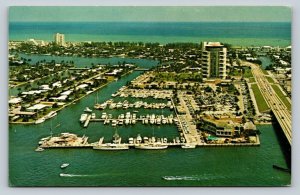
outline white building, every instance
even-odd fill
[[[55,43],[60,46],[66,46],[65,39],[65,35],[64,34],[56,33],[54,36]]]
[[[29,39],[27,42],[36,46],[44,46],[47,44],[42,40]]]
[[[201,56],[202,73],[204,78],[218,78],[225,79],[226,77],[226,64],[227,48],[220,44],[220,42],[203,42],[202,45],[202,58]]]

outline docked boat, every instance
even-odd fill
[[[196,147],[196,145],[194,144],[185,144],[181,146],[181,148],[188,149],[192,149]]]
[[[92,110],[88,107],[87,107],[83,110],[86,112],[92,112]]]
[[[59,167],[62,169],[63,169],[69,166],[69,163],[64,163]]]
[[[39,118],[39,119],[35,121],[35,124],[39,124],[44,122],[46,119],[43,117]]]
[[[91,119],[95,119],[96,118],[96,114],[94,113],[92,113],[91,118]]]
[[[80,122],[82,123],[86,121],[88,116],[88,114],[82,114],[80,118]]]
[[[56,111],[52,111],[50,112],[43,118],[48,119],[49,119],[57,115],[57,112]]]
[[[117,120],[112,120],[112,126],[116,126],[118,122]]]
[[[123,125],[124,124],[124,120],[122,119],[121,118],[118,122],[118,125]]]
[[[105,113],[102,113],[101,117],[102,119],[106,119],[107,117],[107,113],[103,112]]]
[[[108,144],[96,145],[98,146],[93,146],[93,149],[102,150],[128,150],[129,148],[129,146],[125,144],[121,144],[107,143]]]
[[[166,145],[159,143],[150,143],[148,144],[143,144],[135,145],[135,148],[138,149],[153,150],[165,149],[168,148],[168,145]]]

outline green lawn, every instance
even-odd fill
[[[274,82],[273,78],[272,78],[268,76],[266,76],[267,79],[269,83],[274,84]]]
[[[269,75],[267,71],[263,69],[262,70],[262,71],[265,75]]]
[[[252,88],[256,101],[259,111],[262,112],[267,111],[269,108],[258,87],[257,84],[252,84],[252,86],[251,84]]]
[[[277,85],[272,85],[272,87],[278,96],[289,110],[291,111],[291,103],[287,100],[286,96],[285,96]]]
[[[250,78],[249,79],[250,84],[251,83],[256,82],[256,80],[252,77]]]

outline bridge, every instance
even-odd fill
[[[292,139],[292,128],[291,111],[289,110],[278,96],[269,83],[261,69],[258,65],[248,62],[242,62],[246,65],[251,67],[253,75],[264,98],[270,108],[274,114],[283,131],[283,132],[287,139],[290,145],[291,145]]]

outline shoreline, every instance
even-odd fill
[[[111,81],[106,83],[96,88],[90,93],[84,95],[66,104],[65,104],[61,107],[53,111],[58,112],[74,103],[91,94],[100,89],[104,87],[112,82],[114,82],[114,80]],[[9,124],[14,124],[19,125],[17,124],[30,125],[35,124],[35,121],[31,122],[9,122]],[[125,73],[120,76],[122,77],[128,74],[133,72],[135,70],[132,70]],[[105,73],[106,72],[93,76],[96,77],[100,75]],[[90,79],[86,79],[89,80],[93,78],[88,78]]]

